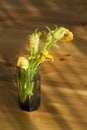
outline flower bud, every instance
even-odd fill
[[[33,34],[28,37],[28,49],[32,54],[33,55],[37,54],[38,50],[38,47],[39,45],[41,32],[37,32],[37,29]]]

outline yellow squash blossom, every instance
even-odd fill
[[[67,29],[63,27],[62,27],[57,28],[56,26],[56,29],[52,30],[49,28],[47,28],[49,32],[48,32],[46,36],[44,48],[42,49],[49,51],[50,48],[54,45],[55,45],[55,44],[57,41],[68,42],[72,40],[73,40],[73,36],[72,32],[71,32]]]
[[[28,40],[28,47],[30,51],[33,47],[34,48],[37,50],[38,47],[41,34],[42,33],[38,31],[37,33],[37,29],[32,35],[31,34]]]
[[[27,68],[28,70],[29,62],[25,57],[19,57],[17,62],[17,66],[21,68],[26,70]]]
[[[62,40],[68,42],[73,40],[73,36],[72,32],[67,29],[63,27],[59,27],[61,28],[57,28],[53,31],[51,32],[53,32],[53,36],[56,40],[60,40],[61,41]]]
[[[49,51],[43,50],[42,53],[41,60],[40,58],[41,63],[45,61],[54,61],[54,59],[52,55],[47,52]]]

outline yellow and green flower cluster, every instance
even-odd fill
[[[36,30],[35,31],[35,32],[27,37],[27,46],[28,54],[27,54],[24,56],[19,57],[17,62],[17,66],[21,68],[26,70],[29,69],[29,70],[31,69],[35,69],[35,68],[37,69],[40,64],[46,61],[54,61],[54,60],[53,56],[49,53],[49,51],[53,45],[59,41],[63,42],[61,43],[70,42],[72,39],[73,41],[73,36],[72,32],[71,32],[67,29],[63,27],[57,27],[53,30],[51,30],[51,29],[47,27],[48,32],[46,33],[45,34],[44,45],[41,51],[39,50],[40,38],[40,37],[42,34],[40,31]]]
[[[21,99],[23,103],[26,100],[27,96],[31,97],[33,94],[34,81],[33,81],[35,73],[35,72],[41,64],[45,62],[46,61],[50,61],[50,62],[54,61],[54,60],[53,56],[49,53],[49,49],[50,50],[52,46],[56,45],[57,46],[56,42],[57,43],[59,41],[63,42],[61,43],[70,42],[72,39],[73,41],[73,36],[72,32],[71,32],[67,29],[63,27],[57,27],[53,30],[51,30],[51,29],[47,27],[48,32],[46,33],[45,31],[44,35],[45,39],[44,37],[44,44],[42,49],[40,50],[39,46],[41,42],[40,41],[40,37],[41,39],[42,32],[41,32],[37,30],[32,34],[27,36],[27,54],[26,54],[23,56],[19,56],[17,63],[17,66],[19,69],[20,74],[19,75],[18,86],[20,99]]]

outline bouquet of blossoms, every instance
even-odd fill
[[[67,29],[63,27],[55,27],[54,31],[53,29],[52,31],[48,26],[47,28],[47,32],[43,32],[44,38],[44,44],[42,49],[39,49],[39,44],[41,44],[40,41],[40,37],[42,34],[43,33],[37,30],[39,29],[36,29],[34,33],[30,35],[27,36],[27,54],[26,54],[23,56],[19,56],[17,63],[17,66],[20,70],[20,74],[18,83],[19,85],[19,91],[20,89],[19,95],[23,103],[26,100],[27,96],[31,97],[33,94],[33,90],[34,84],[33,80],[34,78],[35,72],[42,63],[46,61],[52,61],[54,60],[53,56],[49,53],[49,51],[53,45],[57,46],[57,42],[59,41],[63,43],[71,41],[73,39],[73,35],[72,32],[71,32]],[[29,83],[30,81],[30,85]]]

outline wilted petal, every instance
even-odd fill
[[[65,32],[65,36],[63,41],[66,42],[72,41],[73,40],[73,36],[72,32],[68,31],[70,32]]]
[[[48,51],[44,50],[42,51],[41,62],[48,61],[54,61],[54,59],[52,55],[51,54],[50,55]]]
[[[24,69],[28,69],[29,63],[29,61],[24,57],[19,57],[17,62],[17,66]]]

